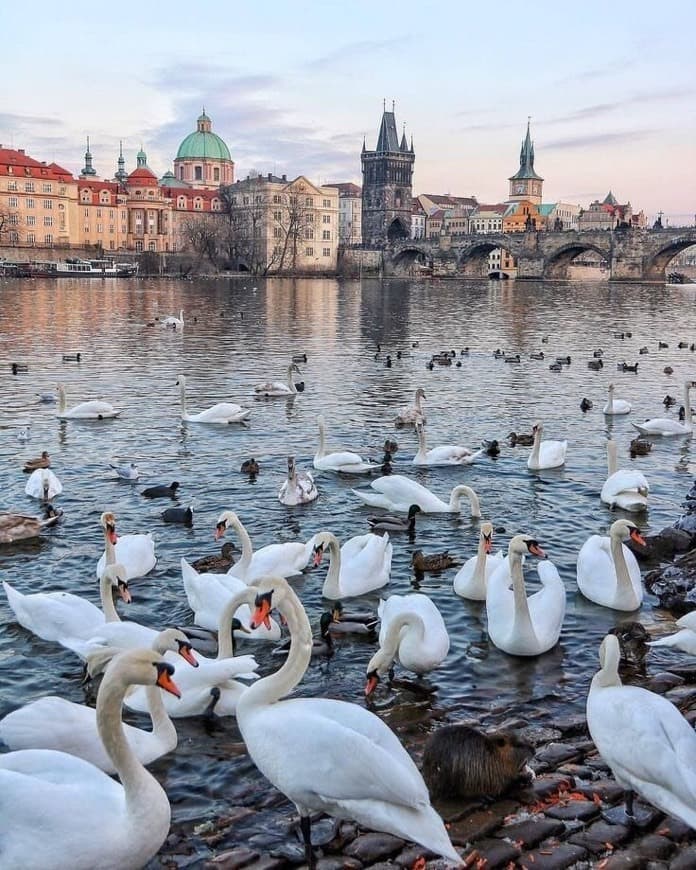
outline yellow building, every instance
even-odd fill
[[[537,204],[529,200],[520,200],[509,205],[503,217],[502,226],[503,233],[522,232],[529,230],[542,230],[546,229],[547,219],[541,212]]]

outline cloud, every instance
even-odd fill
[[[647,106],[657,104],[662,104],[669,101],[692,100],[696,94],[696,88],[674,88],[665,90],[637,93],[619,100],[582,107],[566,114],[538,122],[540,125],[565,124],[577,121],[586,121],[601,117],[629,106]]]
[[[402,48],[411,42],[412,37],[408,34],[382,40],[364,40],[346,44],[303,64],[303,68],[312,72],[323,71],[340,67],[346,63],[352,68],[357,58],[371,57],[394,48]]]
[[[632,130],[617,132],[607,132],[583,135],[544,142],[544,150],[564,150],[576,148],[615,146],[633,142],[651,137],[659,131],[647,129],[645,130]]]
[[[62,125],[63,121],[57,118],[46,116],[23,115],[14,113],[0,112],[0,128],[21,129],[29,128],[37,126],[41,127],[48,126],[58,127]]]

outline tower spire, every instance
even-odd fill
[[[93,177],[97,175],[96,171],[92,165],[92,155],[90,151],[90,145],[89,136],[87,136],[87,146],[85,154],[85,165],[81,172],[81,176],[86,177]]]
[[[127,174],[125,168],[125,160],[123,156],[122,143],[122,139],[119,142],[119,156],[117,162],[117,170],[115,174],[115,179],[121,183],[124,183],[127,177]]]

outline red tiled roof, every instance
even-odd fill
[[[38,178],[50,180],[74,180],[71,173],[54,163],[48,164],[36,160],[26,155],[23,149],[8,149],[0,146],[0,175],[13,175],[19,178]]]
[[[358,185],[349,182],[347,183],[330,183],[323,186],[335,188],[339,191],[339,194],[359,196],[362,192],[362,188]]]
[[[127,184],[137,183],[145,185],[156,186],[159,184],[156,176],[148,167],[141,166],[128,175]]]

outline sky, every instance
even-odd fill
[[[158,176],[171,169],[180,141],[194,129],[203,105],[231,152],[238,179],[253,171],[306,176],[315,183],[361,181],[360,153],[364,137],[374,149],[385,99],[415,145],[414,192],[476,196],[481,203],[503,202],[508,196],[508,178],[518,169],[520,145],[530,116],[536,169],[544,179],[544,202],[562,201],[586,205],[612,190],[617,199],[644,210],[651,222],[661,210],[672,227],[696,223],[696,1],[672,0],[664,5],[642,0],[587,0],[582,4],[542,0],[483,2],[413,0],[262,0],[244,4],[222,0],[96,3],[38,0],[27,10],[16,2],[3,9],[3,49],[0,55],[0,143],[79,173],[88,134],[98,177],[113,178],[121,139],[129,172],[141,144]]]

